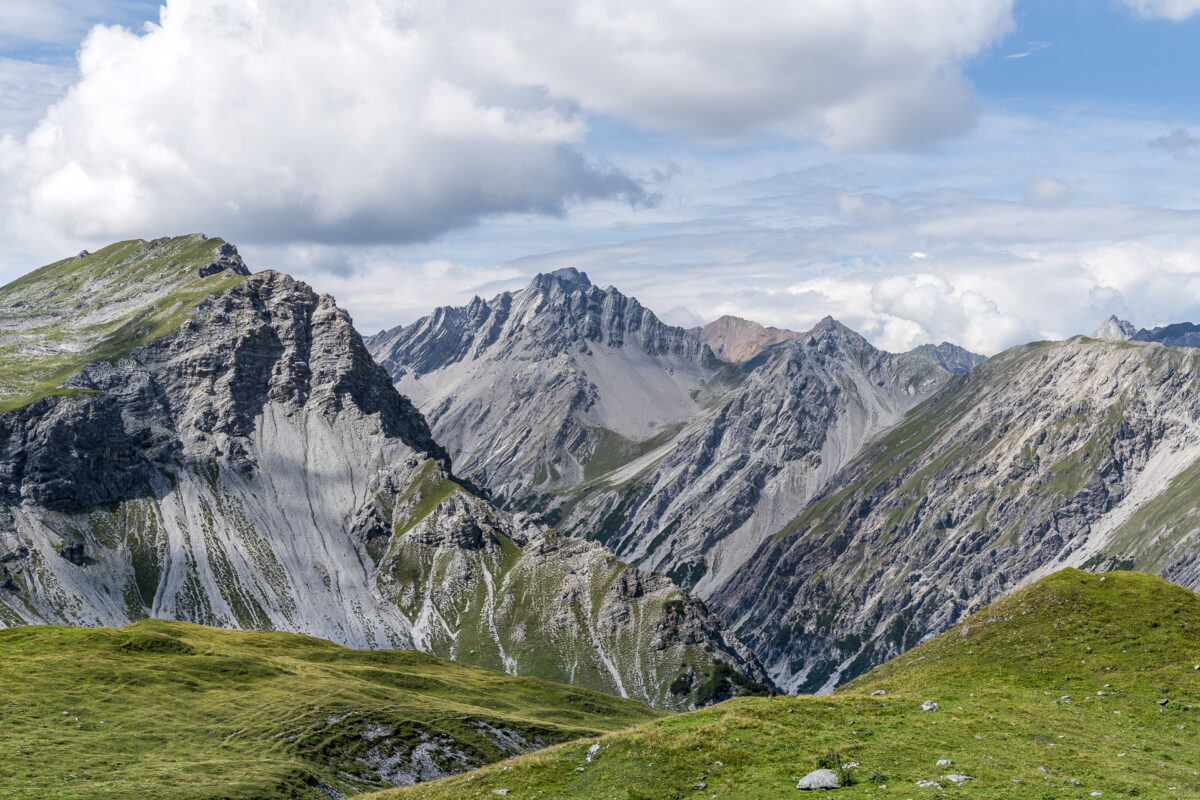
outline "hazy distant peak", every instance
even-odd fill
[[[1092,334],[1092,338],[1103,339],[1129,340],[1137,333],[1137,329],[1129,322],[1118,318],[1114,315],[1109,315]]]
[[[943,342],[939,345],[927,344],[921,345],[915,348],[911,352],[928,358],[940,367],[953,374],[962,374],[968,372],[977,365],[986,361],[986,357],[972,352],[958,345],[948,342]]]
[[[796,337],[800,334],[793,331],[772,327],[766,327],[756,322],[730,315],[724,315],[718,319],[694,330],[699,334],[703,342],[710,347],[718,358],[738,364],[743,364],[752,360],[766,349],[782,342]]]

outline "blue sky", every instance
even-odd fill
[[[366,332],[413,320],[433,307],[520,286],[538,271],[571,264],[636,296],[671,322],[692,325],[729,313],[800,330],[831,313],[890,350],[947,338],[987,354],[1022,341],[1086,333],[1110,312],[1146,326],[1200,317],[1200,119],[1200,4],[1189,0],[980,0],[873,0],[849,7],[817,0],[793,13],[714,0],[699,15],[666,0],[653,12],[605,0],[600,19],[530,0],[512,3],[504,20],[473,1],[401,11],[387,0],[353,3],[353,12],[313,0],[171,0],[160,27],[157,3],[9,0],[0,11],[0,192],[8,225],[0,269],[7,278],[75,250],[119,239],[201,230],[236,242],[253,266],[282,268],[337,296]]]

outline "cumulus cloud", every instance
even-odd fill
[[[877,282],[871,289],[871,310],[883,317],[885,339],[899,350],[927,341],[931,342],[954,341],[968,348],[992,350],[998,341],[1005,341],[1020,333],[1023,326],[1016,317],[1001,312],[994,301],[974,291],[958,289],[943,277],[927,273],[900,275]]]
[[[403,6],[382,2],[235,2],[174,0],[162,10],[161,22],[140,35],[116,26],[93,28],[79,52],[80,80],[24,140],[0,144],[0,172],[9,188],[9,216],[24,230],[43,228],[89,240],[197,229],[261,241],[309,240],[331,242],[423,239],[491,214],[518,211],[558,214],[573,199],[619,196],[637,202],[641,188],[615,168],[587,162],[574,147],[586,133],[577,111],[538,88],[489,84],[484,64],[458,69],[459,56]]]
[[[1124,0],[1125,4],[1136,14],[1144,18],[1155,19],[1165,19],[1178,22],[1186,19],[1200,12],[1200,0]]]
[[[136,32],[112,25],[93,28],[79,52],[80,79],[27,136],[0,143],[0,173],[14,230],[88,240],[196,229],[258,241],[370,242],[419,240],[512,211],[558,215],[576,201],[616,197],[636,204],[650,198],[622,169],[581,156],[589,113],[613,114],[636,125],[727,137],[762,129],[823,138],[838,148],[908,145],[962,130],[974,119],[970,88],[962,78],[961,65],[1010,29],[1012,0],[863,0],[855,3],[827,0],[781,5],[770,0],[638,3],[629,0],[402,3],[381,0],[167,0],[158,23]],[[48,30],[90,0],[58,0],[39,19]],[[13,19],[37,14],[40,5],[18,0],[4,7]]]
[[[962,63],[1011,29],[1011,0],[984,0],[966,5],[952,0],[819,0],[782,4],[768,0],[665,0],[651,4],[621,0],[600,0],[585,4],[530,0],[514,4],[481,3],[471,14],[487,27],[476,48],[514,75],[580,101],[590,108],[629,117],[648,126],[735,133],[765,126],[807,131],[817,129],[835,146],[906,145],[960,130],[970,120],[970,92],[960,73]]]

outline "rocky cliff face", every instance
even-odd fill
[[[422,409],[439,441],[447,447],[459,472],[504,499],[576,484],[626,458],[655,436],[667,436],[740,378],[735,369],[718,361],[694,333],[661,323],[653,313],[611,287],[602,290],[573,268],[537,276],[526,289],[459,308],[442,308],[409,326],[383,332],[366,340],[372,353],[392,375],[398,388]]]
[[[524,521],[502,513],[458,484],[419,411],[398,393],[333,300],[278,272],[249,273],[228,244],[197,236],[117,245],[75,261],[58,262],[0,290],[0,305],[35,359],[0,358],[10,410],[0,415],[0,621],[116,625],[151,615],[228,627],[290,630],[360,647],[421,647],[435,654],[589,686],[676,708],[689,704],[689,696],[669,689],[679,676],[723,662],[756,680],[766,680],[760,667],[703,606],[663,579],[626,568],[597,546],[574,550]]]
[[[1138,567],[1192,586],[1200,585],[1193,493],[1200,488],[1200,395],[1195,388],[1200,359],[1195,351],[1130,342],[1081,339],[1019,347],[995,357],[948,384],[833,478],[802,514],[769,539],[735,576],[708,600],[755,649],[780,684],[792,690],[825,690],[942,630],[982,604],[1061,566]]]
[[[861,449],[949,379],[950,374],[923,355],[894,355],[877,350],[852,330],[828,318],[808,332],[776,349],[768,362],[755,369],[737,389],[687,425],[675,438],[636,460],[565,494],[542,498],[537,507],[564,531],[601,540],[623,558],[663,571],[708,598],[741,570],[763,540],[787,524]]]

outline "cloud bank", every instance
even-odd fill
[[[1200,12],[1200,0],[1124,0],[1125,4],[1137,15],[1149,19],[1164,19],[1179,22],[1189,18]]]
[[[420,241],[504,213],[561,214],[574,203],[608,197],[639,204],[652,199],[626,171],[583,155],[590,114],[612,114],[633,125],[724,138],[764,130],[823,139],[835,147],[908,146],[962,130],[974,120],[971,90],[960,74],[963,63],[1009,30],[1012,0],[860,0],[825,0],[783,5],[765,0],[640,3],[625,0],[404,3],[373,0],[167,0],[159,22],[137,33],[115,25],[94,27],[79,49],[79,79],[28,135],[0,140],[0,175],[10,227],[28,237],[91,241],[201,229],[246,241],[352,243]],[[19,0],[9,12],[49,29],[61,22],[62,3],[42,7]]]

